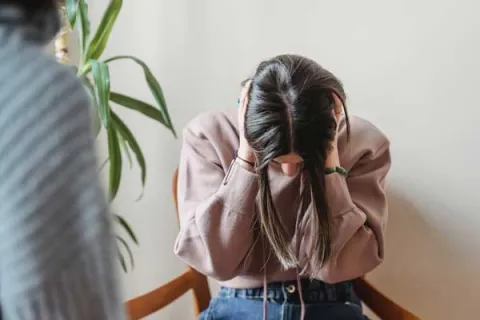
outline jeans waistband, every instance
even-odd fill
[[[313,304],[323,302],[350,302],[357,303],[358,299],[355,294],[353,289],[353,285],[351,281],[347,281],[334,284],[328,284],[319,280],[301,279],[301,286],[304,302],[308,304]],[[283,303],[300,303],[300,299],[298,291],[298,286],[296,281],[288,281],[284,282],[276,282],[268,284],[267,293],[267,299],[272,302]],[[219,297],[227,298],[232,297],[251,299],[263,299],[264,291],[264,287],[244,289],[239,289],[224,287],[220,288]]]

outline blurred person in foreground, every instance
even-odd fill
[[[60,23],[54,0],[0,0],[0,263],[0,319],[97,320],[117,320],[126,319],[117,286],[117,272],[114,258],[115,250],[107,205],[99,181],[94,150],[94,141],[90,126],[90,103],[88,95],[81,84],[69,69],[59,64],[43,50],[43,46],[51,40],[59,29]]]

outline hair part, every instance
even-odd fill
[[[335,102],[333,95],[337,95],[341,101],[345,115],[348,136],[351,130],[345,105],[346,96],[341,82],[331,73],[312,60],[296,55],[282,55],[262,62],[251,79],[248,95],[248,103],[245,116],[245,136],[255,154],[260,189],[259,198],[260,206],[254,229],[260,237],[267,240],[273,253],[285,269],[297,267],[299,262],[291,245],[291,237],[283,225],[273,200],[268,173],[268,164],[277,157],[295,152],[304,159],[303,171],[310,182],[310,195],[313,206],[313,211],[310,224],[313,243],[309,249],[309,259],[314,270],[320,269],[329,258],[331,254],[332,237],[331,216],[325,192],[325,164],[336,130],[337,123],[334,114]]]

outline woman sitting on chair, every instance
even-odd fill
[[[179,169],[178,194],[181,229],[174,250],[184,261],[199,271],[220,281],[223,288],[199,319],[261,319],[328,319],[364,319],[360,303],[353,291],[351,280],[364,275],[379,265],[384,256],[384,234],[387,216],[387,208],[384,184],[390,165],[389,141],[381,132],[367,121],[354,117],[349,118],[346,110],[344,89],[336,77],[312,60],[297,55],[281,55],[261,63],[252,77],[243,84],[237,116],[222,112],[204,113],[189,123],[183,133],[184,141]]]

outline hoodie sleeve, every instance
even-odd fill
[[[381,263],[384,257],[385,230],[387,219],[387,202],[385,190],[385,179],[391,164],[388,140],[378,150],[364,154],[352,168],[347,179],[339,174],[331,174],[326,176],[327,200],[329,204],[333,220],[333,230],[332,253],[328,262],[319,270],[311,270],[311,274],[327,283],[333,283],[362,276],[373,269]]]
[[[186,128],[183,134],[183,144],[179,169],[178,182],[178,204],[180,223],[180,231],[177,238],[174,251],[180,258],[200,272],[222,281],[233,278],[251,246],[253,237],[251,229],[254,212],[255,200],[258,190],[256,174],[247,170],[233,159],[227,172],[223,169],[218,156],[219,150],[210,141],[211,137],[193,128]]]

